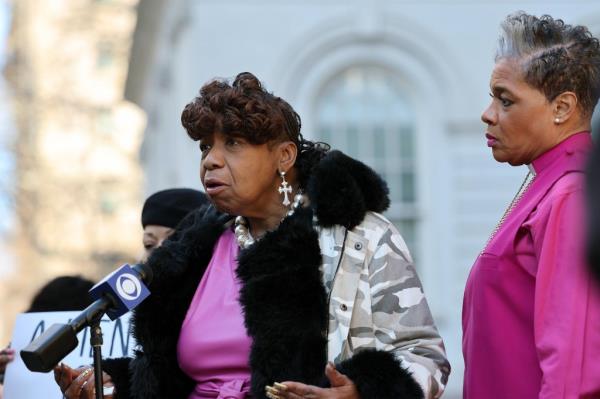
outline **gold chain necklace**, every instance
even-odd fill
[[[516,206],[527,191],[534,180],[535,176],[530,170],[525,177],[519,189],[512,200],[500,219],[493,230],[485,244],[483,249],[481,253],[483,253],[500,229],[512,211]]]

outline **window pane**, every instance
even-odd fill
[[[409,219],[405,219],[403,220],[393,220],[394,224],[398,229],[401,235],[404,239],[411,254],[417,265],[418,265],[416,258],[418,253],[416,239],[416,225],[415,220]]]
[[[384,127],[380,125],[376,125],[373,129],[373,134],[372,138],[374,146],[374,151],[373,156],[382,160],[386,157],[386,140]]]
[[[415,202],[415,187],[414,174],[409,172],[410,173],[401,173],[401,194],[402,202]]]
[[[319,126],[319,140],[327,143],[331,143],[331,129],[330,127],[326,125],[321,125],[323,126]]]
[[[346,150],[347,154],[353,157],[360,157],[359,144],[359,134],[357,126],[349,126],[346,131],[347,142],[347,146]]]
[[[414,136],[412,127],[404,126],[400,128],[399,135],[400,142],[399,145],[400,157],[403,159],[413,159],[414,151],[414,146],[413,142]]]

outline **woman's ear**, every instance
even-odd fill
[[[278,167],[279,171],[283,172],[287,172],[292,168],[295,163],[297,156],[297,146],[291,141],[286,141],[279,144],[277,150],[279,154],[279,162]]]
[[[554,120],[556,124],[561,124],[567,122],[577,114],[578,100],[576,94],[572,92],[568,91],[560,94],[553,100],[554,110]]]

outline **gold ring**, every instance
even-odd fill
[[[80,377],[83,378],[87,377],[87,376],[93,372],[93,368],[92,367],[88,367],[90,368],[87,368],[82,372]]]

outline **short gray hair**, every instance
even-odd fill
[[[598,39],[594,38],[586,26],[565,24],[561,19],[554,19],[548,15],[537,17],[521,11],[508,16],[502,24],[496,57],[496,61],[505,58],[516,59],[521,65],[524,79],[528,84],[542,92],[550,102],[563,92],[570,91],[575,93],[578,99],[579,105],[585,116],[591,117],[592,113],[600,95],[600,45]]]

